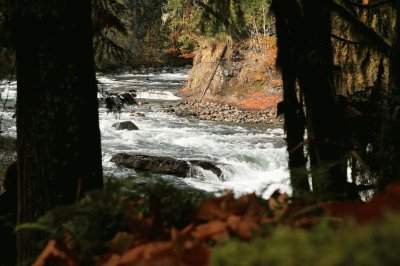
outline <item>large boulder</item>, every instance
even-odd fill
[[[125,121],[123,122],[118,122],[113,124],[112,127],[116,129],[117,130],[129,130],[129,131],[133,130],[137,130],[139,129],[133,122],[129,121]]]
[[[187,161],[166,157],[153,156],[136,154],[127,154],[121,153],[115,155],[111,158],[111,162],[113,162],[118,165],[133,169],[140,171],[146,171],[154,173],[158,173],[174,175],[181,177],[186,177],[190,172],[191,166],[198,166],[204,169],[212,172],[218,176],[218,177],[222,177],[222,171],[216,166],[211,162],[207,161],[195,160]]]
[[[124,154],[120,153],[122,154],[117,154],[112,157],[110,161],[120,165],[129,168],[141,171],[148,171],[154,173],[159,173],[175,175],[181,177],[186,177],[187,173],[189,172],[190,168],[189,164],[185,161],[166,157],[162,157],[143,155],[134,155]]]

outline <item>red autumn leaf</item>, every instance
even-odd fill
[[[58,246],[56,241],[54,240],[50,240],[45,248],[34,263],[33,266],[58,265],[56,266],[76,266],[78,265],[69,254],[63,250],[62,249],[62,248]]]
[[[373,220],[377,220],[382,218],[385,211],[389,210],[396,211],[400,211],[400,182],[391,184],[387,187],[381,192],[376,194],[370,201],[365,203],[361,202],[333,202],[324,204],[323,208],[325,212],[335,217],[339,217],[343,218],[350,217],[354,218],[357,222],[362,223],[367,222]]]
[[[121,254],[129,250],[133,246],[134,242],[134,237],[132,234],[125,232],[119,232],[114,236],[115,237],[106,243],[106,247],[111,251]]]
[[[228,232],[226,223],[219,220],[215,220],[205,224],[198,225],[194,230],[192,233],[193,237],[201,242],[212,240],[217,240],[221,238],[223,236],[227,235]]]
[[[195,247],[190,249],[185,252],[179,254],[180,261],[186,266],[197,266],[208,265],[210,260],[211,254],[210,250],[207,249],[198,245]]]
[[[230,202],[235,200],[232,193],[230,193],[218,198],[213,198],[205,201],[200,205],[196,218],[203,221],[211,221],[217,219],[221,220],[225,220],[229,215],[229,211],[228,213],[227,207],[229,203]]]
[[[261,230],[257,221],[258,219],[254,217],[249,216],[241,217],[233,215],[232,215],[228,218],[227,223],[228,226],[230,231],[239,237],[244,240],[249,240],[256,234]]]
[[[118,264],[120,260],[121,256],[115,253],[108,252],[106,255],[102,256],[102,258],[101,259],[97,261],[96,265],[99,266],[114,266],[118,265]]]
[[[144,244],[134,248],[122,255],[120,259],[116,265],[121,265],[119,266],[128,265],[163,265],[158,263],[157,261],[161,261],[165,263],[171,259],[169,258],[164,258],[173,255],[172,247],[171,242],[153,242],[148,244]]]

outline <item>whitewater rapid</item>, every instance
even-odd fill
[[[103,158],[104,173],[120,177],[137,175],[134,171],[117,167],[109,161],[112,155],[121,152],[171,157],[183,160],[205,160],[213,162],[222,170],[224,177],[220,178],[213,173],[198,167],[186,178],[180,178],[160,175],[160,177],[208,191],[215,192],[231,190],[238,194],[255,192],[266,197],[270,195],[276,189],[290,193],[287,165],[287,152],[284,144],[282,128],[270,127],[260,127],[201,121],[191,118],[178,117],[174,114],[164,112],[163,105],[172,105],[181,99],[176,95],[179,88],[183,87],[187,78],[187,70],[182,70],[172,73],[164,73],[143,75],[139,74],[126,74],[98,77],[106,89],[112,91],[126,91],[133,89],[137,91],[138,101],[146,101],[146,105],[125,108],[120,115],[107,114],[106,109],[100,108],[100,126],[102,134]],[[117,131],[112,128],[112,124],[121,121],[132,121],[139,127],[139,131]],[[144,117],[132,116],[131,110],[145,114]]]
[[[120,92],[136,90],[138,101],[144,103],[137,106],[128,106],[123,108],[120,114],[108,113],[102,105],[99,109],[101,137],[102,136],[103,169],[106,175],[118,178],[131,178],[136,182],[145,182],[148,177],[129,169],[119,167],[110,161],[112,155],[123,152],[159,156],[165,156],[185,160],[206,160],[214,163],[222,170],[223,176],[219,177],[210,171],[194,167],[189,175],[185,178],[163,175],[156,175],[152,177],[164,179],[182,186],[188,186],[212,192],[221,192],[225,190],[233,190],[237,195],[254,192],[267,198],[276,189],[290,193],[289,178],[287,162],[287,153],[284,143],[284,133],[281,128],[273,127],[261,127],[219,123],[215,122],[201,121],[191,118],[178,117],[171,113],[164,112],[164,106],[173,105],[181,100],[176,94],[179,89],[184,86],[187,78],[187,69],[175,69],[173,73],[166,72],[146,74],[126,73],[115,75],[97,75],[100,91],[109,91]],[[8,97],[9,105],[15,104],[16,90],[16,82],[0,84],[2,100]],[[12,117],[13,111],[2,111],[3,121],[3,131],[15,136],[15,121]],[[113,129],[112,124],[121,121],[133,121],[140,129],[136,131],[118,130]],[[141,113],[145,116],[133,116],[132,112]]]

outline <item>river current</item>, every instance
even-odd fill
[[[98,75],[99,86],[102,91],[123,91],[136,90],[138,101],[141,105],[124,107],[120,114],[107,113],[104,107],[99,108],[104,173],[119,178],[135,177],[136,182],[146,182],[147,177],[137,173],[133,170],[120,167],[109,161],[113,155],[120,152],[171,157],[184,160],[206,160],[215,163],[222,171],[222,177],[217,177],[213,172],[198,168],[194,168],[190,175],[185,178],[180,178],[164,175],[159,175],[154,177],[165,179],[178,185],[189,186],[212,192],[219,192],[225,190],[232,190],[237,194],[249,193],[253,192],[268,197],[274,190],[279,189],[290,193],[287,166],[287,154],[284,141],[284,133],[282,128],[218,123],[209,121],[201,121],[191,118],[179,117],[172,113],[165,113],[163,107],[167,105],[173,105],[181,100],[176,94],[179,89],[184,86],[187,78],[187,69],[179,69],[170,73],[165,71],[160,73],[146,74],[139,74],[127,73],[115,75]],[[12,110],[2,111],[3,119],[2,130],[15,136],[15,122],[12,118]],[[10,84],[3,82],[1,86],[4,89],[1,98],[9,97],[9,105],[15,102],[15,82]],[[112,124],[121,121],[132,121],[138,126],[139,130],[132,131],[122,130],[118,131],[112,128]],[[132,111],[144,114],[144,116],[132,116]]]

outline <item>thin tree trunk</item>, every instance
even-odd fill
[[[278,65],[282,73],[283,87],[283,109],[285,121],[286,141],[289,154],[289,167],[291,183],[294,196],[300,196],[310,191],[306,167],[306,161],[303,148],[305,128],[305,121],[303,109],[299,102],[296,90],[296,66],[299,56],[295,54],[293,48],[297,38],[299,38],[297,28],[301,22],[300,9],[296,1],[288,0],[283,1],[277,0],[272,3],[272,8],[275,14],[276,23],[278,54]]]
[[[47,211],[55,206],[72,203],[84,192],[102,186],[102,175],[100,137],[98,118],[97,89],[93,57],[91,18],[91,4],[89,0],[61,0],[57,1],[39,0],[16,0],[15,5],[15,32],[17,63],[17,80],[18,84],[17,107],[18,161],[18,223],[34,222]],[[42,237],[23,231],[18,234],[18,260],[21,265],[27,264],[37,253],[37,240]]]

